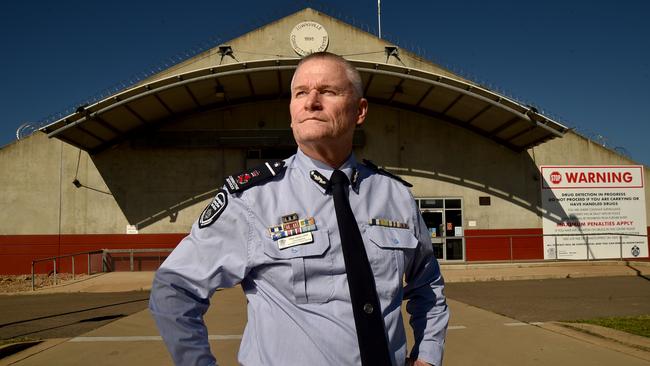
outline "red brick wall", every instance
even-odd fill
[[[174,248],[186,234],[139,234],[135,235],[117,234],[96,234],[88,235],[0,235],[0,274],[22,274],[31,273],[31,260],[62,255],[96,250],[109,249]],[[164,259],[167,253],[144,253],[134,255],[135,270],[151,270],[157,268],[159,261]],[[129,270],[130,262],[127,254],[111,254],[114,270]],[[88,255],[75,256],[75,273],[87,273]],[[47,273],[53,270],[53,262],[38,262],[35,267],[36,273]],[[71,258],[63,258],[57,264],[57,272],[71,272]],[[91,258],[92,271],[99,271],[101,267],[101,259],[98,254]]]

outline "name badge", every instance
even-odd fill
[[[280,250],[295,246],[296,246],[313,242],[313,236],[311,232],[300,234],[278,239],[278,247]]]

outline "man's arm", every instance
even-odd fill
[[[207,329],[202,318],[209,306],[209,299],[200,297],[187,288],[193,288],[177,273],[158,270],[154,279],[149,303],[149,307],[172,358],[176,365],[215,365],[216,361],[209,348]]]
[[[411,353],[411,359],[426,363],[433,365],[440,366],[442,362],[446,332],[449,319],[449,312],[443,292],[444,282],[439,265],[433,253],[432,246],[427,228],[416,208],[417,213],[414,221],[417,225],[414,233],[419,242],[418,248],[407,264],[406,277],[405,297],[408,301],[406,308],[411,317],[410,323],[414,333],[415,343]]]
[[[216,361],[210,350],[208,339],[208,332],[203,320],[203,316],[209,307],[209,299],[216,289],[234,286],[242,280],[247,273],[249,236],[252,232],[249,226],[249,210],[238,200],[231,200],[223,210],[217,220],[202,228],[195,222],[190,233],[176,248],[157,271],[153,282],[149,305],[150,310],[175,364],[180,365],[215,365]]]

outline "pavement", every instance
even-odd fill
[[[551,321],[547,322],[525,322],[457,301],[449,298],[452,317],[447,337],[445,365],[635,365],[650,365],[650,339],[596,326]],[[92,359],[94,366],[113,365],[172,364],[149,313],[145,310],[121,318],[75,338],[51,339],[0,359],[0,365],[86,365]],[[600,261],[592,262],[497,263],[449,264],[442,265],[442,271],[448,283],[484,281],[633,276],[650,280],[650,262]],[[236,356],[246,319],[246,301],[240,288],[221,290],[213,299],[213,303],[205,318],[208,325],[212,350],[222,365],[237,365]],[[70,292],[117,292],[150,289],[153,272],[116,272],[87,277],[82,280],[38,290],[34,294]]]
[[[479,263],[461,264],[442,264],[442,272],[447,283],[461,282],[496,281],[573,278],[603,277],[618,276],[650,276],[650,261],[560,261],[556,262]]]
[[[623,276],[645,276],[650,277],[650,261],[564,261],[560,262],[520,262],[512,263],[500,262],[496,263],[442,264],[441,269],[446,283],[467,282],[524,280]],[[85,292],[116,292],[150,290],[154,272],[110,272],[87,276],[82,279],[69,281],[53,286],[37,289],[31,294],[50,293]]]

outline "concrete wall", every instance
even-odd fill
[[[60,200],[59,182],[60,178],[62,149],[66,149],[61,141],[50,141],[43,134],[37,133],[23,140],[14,142],[0,149],[0,185],[2,193],[0,197],[0,233],[4,235],[13,234],[47,234],[58,233],[59,204]]]
[[[0,149],[0,168],[4,173],[0,179],[4,192],[0,198],[0,209],[1,232],[5,235],[31,235],[68,233],[73,234],[85,234],[115,232],[118,227],[124,232],[127,223],[109,189],[93,163],[87,154],[58,140],[50,140],[42,133],[36,133],[23,140],[18,141]],[[85,186],[77,189],[72,182],[76,178]]]
[[[226,177],[244,169],[247,164],[245,149],[194,148],[190,149],[144,148],[135,140],[127,141],[92,157],[66,144],[38,133],[0,149],[0,183],[3,189],[0,199],[0,258],[4,273],[26,273],[31,259],[100,248],[173,247],[188,229]],[[458,197],[463,199],[464,228],[473,230],[472,235],[517,234],[541,235],[540,187],[538,166],[548,164],[633,164],[635,163],[578,135],[571,133],[523,153],[518,153],[460,127],[423,115],[386,106],[372,105],[365,126],[366,145],[355,150],[358,158],[368,158],[402,176],[414,184],[413,193],[416,197]],[[278,100],[252,105],[242,105],[200,114],[162,126],[161,131],[201,131],[233,129],[289,129],[288,100]],[[508,242],[495,240],[489,243],[467,240],[468,259],[507,259],[510,254]],[[541,242],[537,238],[515,243],[515,258],[526,259],[540,258]],[[139,235],[124,235],[128,224],[138,226]],[[479,196],[491,196],[491,206],[478,206]],[[476,221],[476,227],[468,228],[468,220]],[[77,189],[72,181],[76,179],[83,185]],[[144,258],[154,262],[158,258]]]
[[[140,85],[182,73],[214,66],[254,60],[296,58],[300,57],[291,47],[289,39],[291,30],[299,23],[303,21],[314,21],[319,23],[327,30],[329,37],[329,45],[327,51],[337,54],[344,55],[347,59],[369,61],[383,63],[387,62],[384,47],[393,43],[378,38],[374,35],[361,30],[339,20],[312,9],[306,9],[266,25],[234,39],[223,43],[231,46],[236,59],[227,56],[222,59],[218,52],[218,47],[198,55],[191,59],[174,66],[141,82]],[[400,61],[393,57],[388,59],[388,63],[426,71],[456,79],[467,81],[438,65],[432,63],[406,50],[400,49]]]
[[[540,220],[535,209],[539,202],[538,183],[534,180],[537,170],[534,163],[527,154],[517,153],[494,142],[460,127],[419,114],[387,107],[372,105],[365,128],[368,144],[362,154],[401,175],[414,184],[413,193],[416,197],[463,197],[465,221],[472,220],[477,222],[477,228],[487,229],[502,228],[527,228],[540,226]],[[492,206],[478,206],[479,196],[492,196]]]
[[[136,225],[141,233],[185,233],[226,177],[246,168],[245,149],[177,149],[143,148],[128,141],[92,157],[60,141],[47,139],[43,134],[35,134],[0,150],[0,168],[7,173],[0,176],[3,192],[0,198],[0,231],[6,235],[65,234],[125,234],[127,225]],[[359,158],[368,158],[402,176],[414,184],[413,193],[416,197],[459,197],[463,199],[465,221],[477,221],[476,229],[541,228],[539,165],[554,164],[634,164],[634,162],[573,133],[531,149],[526,153],[517,153],[494,142],[460,127],[419,114],[384,106],[372,105],[365,125],[366,145],[355,151]],[[198,131],[232,129],[256,129],[263,122],[265,129],[289,129],[287,101],[280,100],[254,105],[243,105],[201,114],[163,126],[162,131]],[[478,206],[479,196],[491,196],[491,206]],[[72,184],[75,178],[83,185],[79,189]]]

